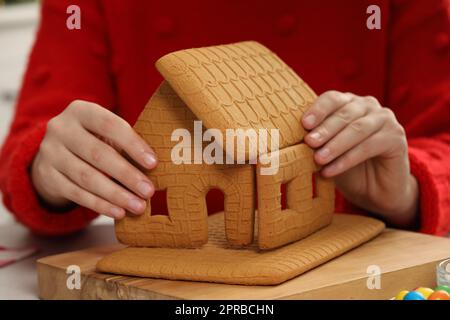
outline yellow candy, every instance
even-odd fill
[[[420,287],[416,289],[413,291],[419,292],[423,295],[425,299],[429,299],[428,298],[432,293],[434,293],[434,290],[430,288],[424,287]]]
[[[409,293],[410,292],[406,290],[402,290],[404,291],[401,291],[396,295],[395,300],[403,300],[405,296],[405,295]]]

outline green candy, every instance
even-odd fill
[[[437,286],[434,290],[436,291],[440,290],[445,291],[450,294],[450,287],[449,287],[445,285],[441,285]]]

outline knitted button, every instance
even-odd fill
[[[440,52],[447,49],[449,47],[450,41],[448,33],[444,32],[438,32],[440,33],[436,34],[434,41],[436,50]]]
[[[343,78],[348,79],[353,79],[359,72],[359,66],[357,62],[353,59],[349,58],[345,58],[347,59],[343,59],[339,64],[338,62],[338,72]]]
[[[284,36],[292,34],[295,30],[297,26],[297,18],[290,14],[286,14],[286,15],[281,16],[276,23],[276,28],[279,34],[284,35]]]
[[[173,18],[168,16],[160,16],[154,20],[154,27],[156,31],[160,36],[164,36],[164,37],[173,35],[175,33],[176,25],[176,24]]]

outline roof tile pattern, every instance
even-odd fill
[[[207,128],[218,128],[225,134],[225,129],[279,129],[280,138],[279,149],[301,142],[305,133],[300,121],[304,112],[314,100],[316,96],[312,89],[288,66],[275,54],[258,42],[249,41],[232,44],[183,50],[165,55],[157,61],[156,66],[180,97]]]

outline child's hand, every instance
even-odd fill
[[[139,214],[144,211],[146,203],[143,199],[149,199],[154,194],[154,186],[149,179],[119,153],[122,150],[139,164],[148,169],[154,168],[157,163],[156,155],[140,136],[134,131],[126,121],[109,111],[96,104],[84,101],[74,101],[60,114],[48,122],[46,134],[42,142],[38,153],[33,163],[31,175],[33,183],[37,191],[44,200],[54,206],[67,206],[71,201],[105,215],[119,219],[125,216],[125,208],[134,213]]]
[[[401,227],[409,227],[415,224],[418,205],[418,185],[416,180],[410,173],[407,142],[404,129],[397,121],[392,111],[382,107],[374,97],[361,97],[353,94],[334,91],[328,91],[320,96],[305,113],[302,119],[302,123],[305,128],[312,131],[305,136],[305,142],[313,148],[317,148],[314,155],[315,160],[318,164],[323,166],[322,175],[326,177],[335,177],[336,185],[348,200],[363,208],[379,214],[391,223],[395,224]]]

